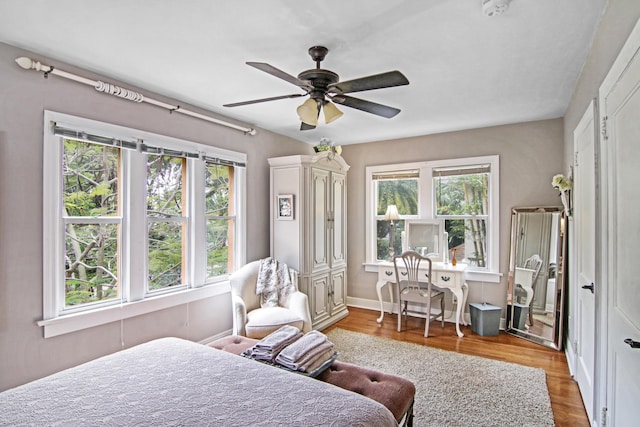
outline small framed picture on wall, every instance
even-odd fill
[[[277,195],[277,220],[294,220],[294,199],[293,195],[289,194],[290,195]]]

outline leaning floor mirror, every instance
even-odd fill
[[[507,302],[507,332],[558,350],[562,350],[564,314],[564,302],[566,247],[566,217],[562,207],[527,207],[512,209],[511,222],[511,242],[509,284],[509,290]]]

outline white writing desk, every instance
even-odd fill
[[[465,264],[458,264],[454,266],[450,264],[445,264],[441,262],[432,262],[432,284],[438,288],[449,289],[457,299],[456,316],[455,320],[457,336],[462,337],[464,336],[460,329],[460,323],[466,325],[464,318],[464,308],[466,304],[468,292],[468,286],[464,279]],[[381,291],[384,286],[389,285],[389,291],[391,304],[392,308],[394,301],[392,285],[396,283],[395,273],[393,263],[387,262],[381,262],[377,264],[378,270],[378,280],[376,286],[377,295],[380,303],[380,308],[381,314],[376,322],[381,323],[384,317],[384,308]],[[406,269],[398,267],[400,274]],[[425,274],[428,268],[424,268]]]

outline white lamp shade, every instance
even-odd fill
[[[309,125],[316,126],[318,123],[318,113],[319,115],[317,100],[310,98],[307,100],[297,108],[297,112],[301,121]]]
[[[328,124],[336,120],[342,116],[344,114],[332,103],[327,101],[324,105],[323,108],[325,119],[325,123]]]
[[[387,208],[384,218],[386,219],[384,220],[390,220],[392,221],[401,219],[400,218],[399,213],[396,205],[388,205]]]

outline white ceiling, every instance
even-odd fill
[[[563,117],[607,0],[513,0],[505,14],[492,17],[483,15],[482,0],[191,0],[120,0],[98,1],[74,0],[0,0],[0,41],[116,79],[144,90],[156,92],[237,120],[315,145],[323,136],[340,145],[559,117]],[[323,122],[313,131],[300,131],[296,108],[304,99],[288,99],[233,108],[222,107],[225,103],[304,92],[295,86],[244,64],[248,61],[266,62],[294,76],[304,70],[316,67],[306,51],[313,45],[325,45],[330,51],[321,67],[338,73],[342,81],[399,69],[411,82],[406,86],[356,93],[357,97],[403,109],[395,118],[387,119],[339,105],[345,116],[326,126]]]

